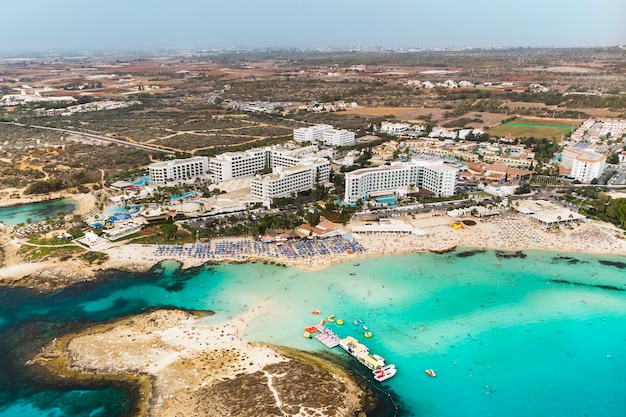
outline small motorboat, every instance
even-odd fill
[[[375,372],[374,377],[375,381],[382,382],[392,377],[396,374],[397,370],[396,371],[395,367],[387,370],[388,371],[383,371],[379,370],[379,372]]]
[[[374,374],[381,372],[385,372],[395,368],[395,364],[390,364],[376,369],[371,372]]]
[[[359,262],[355,262],[354,265],[354,266],[358,266],[361,264]]]
[[[425,373],[432,377],[436,377],[436,374],[433,369],[427,369],[426,368]]]
[[[356,320],[353,322],[355,326],[358,326],[358,322]]]
[[[318,315],[322,313],[318,310],[313,310],[311,314],[316,315]]]
[[[354,276],[357,274],[354,272],[350,272],[349,275]]]
[[[367,326],[365,325],[363,325],[363,329],[366,331],[369,330]]]

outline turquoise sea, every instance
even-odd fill
[[[203,320],[216,323],[260,305],[262,312],[248,325],[245,335],[250,341],[262,341],[318,352],[332,353],[360,371],[360,365],[339,348],[329,351],[317,341],[303,338],[303,328],[331,314],[346,324],[328,324],[341,336],[353,335],[398,368],[397,376],[380,385],[400,407],[399,416],[577,416],[620,417],[626,415],[626,386],[622,383],[626,369],[626,258],[545,252],[526,252],[527,258],[502,258],[493,251],[460,250],[444,254],[418,254],[362,259],[359,266],[347,262],[316,273],[262,264],[220,265],[179,272],[172,261],[145,275],[115,273],[96,283],[85,283],[48,295],[20,289],[5,288],[0,293],[0,416],[120,416],[133,409],[124,387],[71,384],[59,386],[57,381],[50,381],[22,364],[39,346],[59,334],[97,322],[164,306],[214,310],[216,314]],[[363,338],[363,324],[374,334],[370,339]],[[427,367],[436,370],[436,379],[425,374]],[[310,314],[316,308],[322,315]]]
[[[22,223],[26,224],[29,217],[33,223],[44,220],[47,218],[52,218],[56,217],[60,214],[65,215],[73,213],[76,209],[76,203],[70,199],[63,199],[46,202],[34,203],[0,208],[0,221],[6,225],[11,226]]]

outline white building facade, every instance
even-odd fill
[[[299,143],[306,142],[316,143],[322,140],[324,131],[333,129],[333,125],[319,124],[314,126],[303,128],[295,129],[293,132],[293,140]]]
[[[299,165],[291,167],[277,167],[274,173],[258,176],[251,181],[251,194],[252,196],[266,200],[279,197],[287,197],[302,191],[308,190],[312,188],[316,182],[316,168],[312,166],[307,166]]]
[[[268,168],[270,165],[268,153],[266,149],[254,149],[241,152],[229,152],[218,155],[209,160],[209,169],[211,178],[213,182],[218,183],[234,179],[253,175]]]
[[[325,144],[333,146],[353,146],[356,142],[355,133],[347,130],[330,129],[324,131],[321,141]]]
[[[210,177],[214,183],[218,183],[238,178],[251,176],[263,171],[273,170],[280,167],[285,168],[303,165],[315,168],[315,178],[320,182],[328,181],[330,177],[330,160],[314,156],[318,147],[312,146],[290,150],[277,146],[260,149],[254,149],[242,152],[231,152],[222,154],[210,159],[209,164]]]
[[[346,173],[345,180],[345,190],[344,201],[349,204],[355,204],[358,200],[368,198],[371,192],[387,190],[393,190],[403,187],[414,186],[424,188],[432,192],[437,196],[449,196],[454,194],[458,168],[447,165],[440,159],[434,160],[415,160],[408,162],[374,168],[366,168]]]
[[[178,159],[153,163],[148,166],[150,181],[156,185],[163,185],[170,181],[191,181],[197,178],[205,178],[209,167],[208,158],[204,156],[197,156],[186,159]]]
[[[606,166],[606,155],[594,153],[585,153],[574,160],[571,171],[570,176],[575,179],[583,183],[589,183],[593,180],[599,178]]]
[[[577,143],[564,149],[561,155],[561,166],[570,171],[568,176],[584,183],[589,183],[594,179],[599,178],[606,166],[606,155],[600,154],[594,151],[596,145],[582,142]]]

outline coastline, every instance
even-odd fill
[[[180,310],[158,310],[95,326],[85,331],[64,336],[49,343],[28,365],[39,364],[61,378],[80,380],[101,379],[136,384],[140,389],[140,400],[135,411],[136,415],[175,416],[182,412],[186,416],[200,415],[207,416],[236,415],[243,416],[289,414],[346,417],[380,405],[380,401],[359,380],[331,362],[302,351],[247,342],[239,335],[251,319],[261,312],[261,306],[219,325],[208,325],[196,314]]]
[[[626,255],[626,241],[622,231],[602,222],[588,222],[563,230],[559,229],[554,231],[544,230],[523,216],[511,214],[491,219],[470,218],[477,224],[459,229],[449,227],[453,219],[446,216],[435,216],[428,214],[411,220],[412,224],[427,232],[426,236],[407,234],[383,234],[361,235],[353,234],[353,238],[365,249],[362,253],[342,253],[294,258],[254,254],[231,256],[223,254],[209,258],[192,256],[182,253],[176,256],[157,254],[158,245],[130,244],[116,246],[103,250],[110,258],[100,265],[88,265],[79,260],[57,261],[48,261],[37,263],[19,263],[15,242],[5,244],[5,266],[0,269],[0,285],[14,285],[32,287],[47,291],[67,286],[77,282],[96,279],[106,271],[147,272],[162,262],[172,260],[180,263],[182,269],[194,268],[209,264],[234,263],[267,263],[309,271],[320,271],[333,265],[362,259],[393,255],[426,252],[444,253],[453,250],[491,249],[512,252],[531,250],[621,256]],[[230,243],[250,240],[245,238],[214,239],[212,243]],[[188,244],[184,248],[191,249],[194,245]]]

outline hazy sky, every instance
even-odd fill
[[[608,46],[626,43],[626,0],[323,0],[6,0],[1,7],[0,51],[34,50],[105,49],[249,47],[322,47],[331,46],[434,47],[451,46],[455,47],[546,46],[566,47],[575,46]]]

